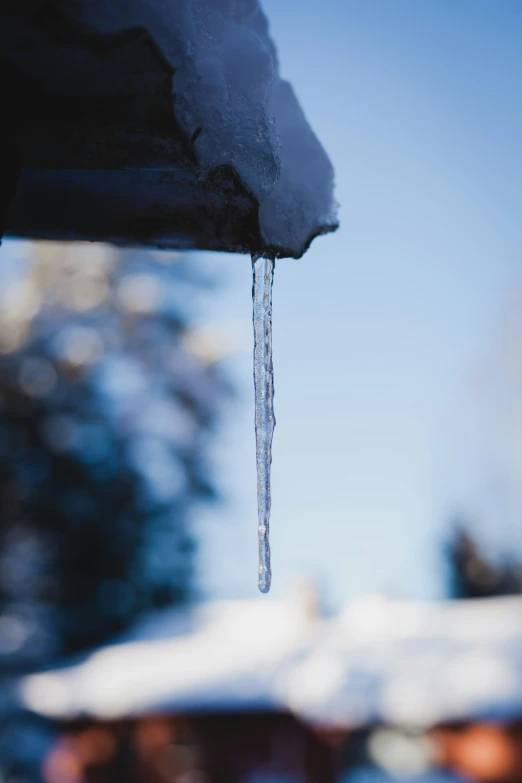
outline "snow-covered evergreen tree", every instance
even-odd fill
[[[223,384],[214,362],[204,359],[190,335],[191,301],[206,283],[183,258],[173,254],[111,249],[103,245],[26,244],[17,274],[0,297],[0,669],[3,673],[26,670],[107,639],[127,626],[132,619],[147,609],[183,601],[191,594],[194,543],[190,530],[190,514],[195,502],[214,493],[204,457],[207,432],[214,421]]]

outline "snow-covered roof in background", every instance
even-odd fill
[[[80,663],[23,679],[19,691],[24,706],[42,715],[64,719],[88,715],[106,719],[155,712],[273,709],[289,709],[313,723],[346,726],[385,723],[420,728],[444,721],[487,718],[507,719],[522,714],[522,597],[431,603],[400,602],[377,598],[358,600],[338,618],[312,623],[303,606],[295,601],[262,600],[217,603],[164,614],[143,623],[122,642],[94,651]]]
[[[294,711],[313,722],[349,726],[382,723],[422,728],[441,722],[469,719],[505,719],[522,714],[522,597],[506,597],[493,599],[429,603],[393,601],[379,598],[368,598],[355,603],[329,627],[320,641],[289,674],[282,697]]]
[[[156,712],[164,712],[267,709],[281,707],[278,697],[277,680],[284,670],[285,661],[301,644],[309,628],[309,623],[301,607],[294,600],[219,601],[181,610],[162,612],[145,620],[119,642],[93,651],[80,662],[54,670],[29,676],[22,681],[19,691],[23,705],[41,715],[62,719],[89,716],[105,719]]]

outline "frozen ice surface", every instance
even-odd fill
[[[279,78],[277,54],[268,32],[268,24],[257,0],[74,0],[56,0],[50,17],[42,3],[25,1],[0,8],[0,54],[39,80],[52,103],[29,124],[29,152],[21,180],[21,197],[26,198],[12,222],[12,233],[30,235],[30,224],[41,221],[32,234],[59,237],[67,229],[71,238],[126,240],[134,232],[150,242],[175,247],[203,247],[300,257],[314,236],[336,228],[332,165],[306,120],[289,84]],[[35,208],[37,193],[61,193],[62,215],[54,200],[48,214]],[[82,207],[88,217],[69,214],[71,202]],[[63,220],[63,225],[53,229],[53,220]]]
[[[264,593],[269,592],[271,581],[269,530],[271,503],[271,479],[272,441],[275,424],[274,407],[274,388],[272,354],[272,291],[274,267],[274,258],[265,256],[253,256],[253,305],[254,351],[255,419],[257,483],[259,559],[259,570],[258,583],[260,591]]]

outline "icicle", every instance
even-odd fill
[[[258,586],[262,593],[269,592],[271,581],[269,530],[271,499],[270,477],[272,457],[272,441],[275,422],[273,406],[274,387],[273,382],[272,347],[272,288],[275,263],[273,257],[259,256],[252,256],[253,278],[254,371],[256,455],[257,477],[259,566]]]

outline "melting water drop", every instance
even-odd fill
[[[269,530],[271,499],[270,479],[272,456],[272,441],[275,422],[273,403],[274,392],[272,354],[272,288],[275,263],[273,257],[252,255],[253,277],[253,306],[254,352],[255,420],[257,480],[259,563],[258,585],[261,592],[269,592],[271,581]]]

